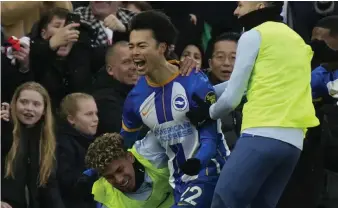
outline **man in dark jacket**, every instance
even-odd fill
[[[211,56],[208,61],[210,69],[207,74],[211,83],[214,85],[218,85],[219,84],[229,80],[233,70],[235,61],[237,47],[237,43],[241,35],[237,33],[228,32],[230,33],[224,33],[219,36],[212,41],[210,46],[211,50]],[[242,119],[242,111],[241,106],[229,114],[221,118],[222,124],[222,131],[228,144],[230,149],[233,148],[240,134],[241,125]],[[219,87],[215,87],[216,93],[217,94],[219,88],[220,90],[220,95],[224,90],[224,86],[223,88],[219,85]]]
[[[98,69],[104,65],[104,60],[105,48],[91,48],[91,36],[93,32],[89,26],[84,23],[71,23],[66,19],[70,16],[68,10],[59,8],[55,8],[41,18],[37,26],[37,30],[32,32],[30,59],[30,68],[33,70],[36,81],[43,85],[48,91],[52,100],[53,109],[57,108],[62,98],[67,94],[75,92],[82,92],[86,91],[92,82],[93,75]]]
[[[124,102],[129,92],[137,82],[138,78],[134,64],[128,46],[128,42],[121,41],[123,42],[118,42],[108,49],[106,55],[106,69],[99,72],[97,79],[94,83],[92,92],[98,107],[98,116],[100,121],[98,126],[97,135],[100,135],[104,133],[108,133],[119,132],[121,128],[122,117],[122,113]]]

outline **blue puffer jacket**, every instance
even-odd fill
[[[316,101],[322,101],[332,103],[333,99],[329,94],[327,86],[328,83],[334,81],[338,79],[338,69],[331,71],[326,70],[323,66],[318,67],[312,71],[311,78],[311,83],[313,100]]]

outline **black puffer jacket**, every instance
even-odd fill
[[[120,132],[122,125],[122,118],[123,106],[126,98],[128,94],[133,87],[134,86],[124,84],[110,76],[108,74],[105,70],[101,70],[93,86],[91,93],[94,97],[97,104],[98,110],[99,123],[97,133],[98,136],[104,133],[109,133]]]
[[[57,177],[59,182],[60,190],[64,203],[67,208],[72,208],[79,207],[84,208],[95,207],[91,193],[91,184],[85,188],[78,183],[83,173],[86,169],[85,164],[85,156],[88,148],[94,137],[83,135],[66,122],[59,128],[59,132],[57,137],[58,145],[58,156],[57,154],[58,164]]]
[[[65,208],[61,199],[55,172],[53,170],[45,187],[38,187],[39,163],[39,142],[41,129],[41,125],[37,125],[36,127],[28,128],[22,126],[21,131],[21,135],[19,148],[16,159],[14,170],[15,179],[11,178],[4,178],[4,173],[2,174],[1,185],[1,200],[6,202],[14,208],[26,208],[28,207],[25,188],[27,185],[28,191],[29,208],[43,208],[47,207],[58,208]],[[7,141],[12,141],[12,134],[10,138],[3,138],[1,139]],[[1,150],[9,151],[8,147]],[[7,155],[7,153],[2,153],[2,156]],[[9,127],[6,131],[12,131]],[[2,169],[4,168],[4,164],[2,164]],[[11,135],[9,134],[1,134],[4,135]]]

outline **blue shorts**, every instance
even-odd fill
[[[219,176],[207,176],[209,177],[204,177],[185,183],[180,184],[182,185],[176,185],[174,192],[175,204],[170,208],[210,208],[213,196],[217,181]]]

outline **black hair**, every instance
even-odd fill
[[[221,41],[232,41],[238,43],[238,42],[240,38],[240,34],[235,32],[225,32],[227,33],[223,33],[214,39],[211,43],[212,44],[211,49],[211,54],[213,53],[214,49],[214,48],[216,44],[217,43]]]
[[[181,58],[182,54],[186,48],[187,46],[192,45],[198,48],[201,54],[202,61],[204,56],[204,51],[202,46],[201,45],[201,44],[194,42],[189,42],[183,47],[182,51],[179,52]]]
[[[338,35],[338,15],[333,15],[335,16],[329,16],[322,19],[318,21],[315,27],[319,27],[327,29],[330,29],[330,35]]]
[[[175,27],[172,23],[169,17],[160,11],[151,10],[149,11],[142,12],[133,17],[130,23],[129,28],[129,32],[133,31],[134,30],[151,30],[153,34],[154,39],[159,43],[166,43],[168,47],[167,48],[172,44],[175,44],[178,33],[177,29]]]
[[[49,11],[44,13],[40,19],[38,25],[38,26],[40,33],[42,29],[46,29],[47,25],[51,22],[54,17],[57,17],[61,19],[66,19],[68,14],[70,13],[70,11],[66,9],[57,7],[50,10]]]

